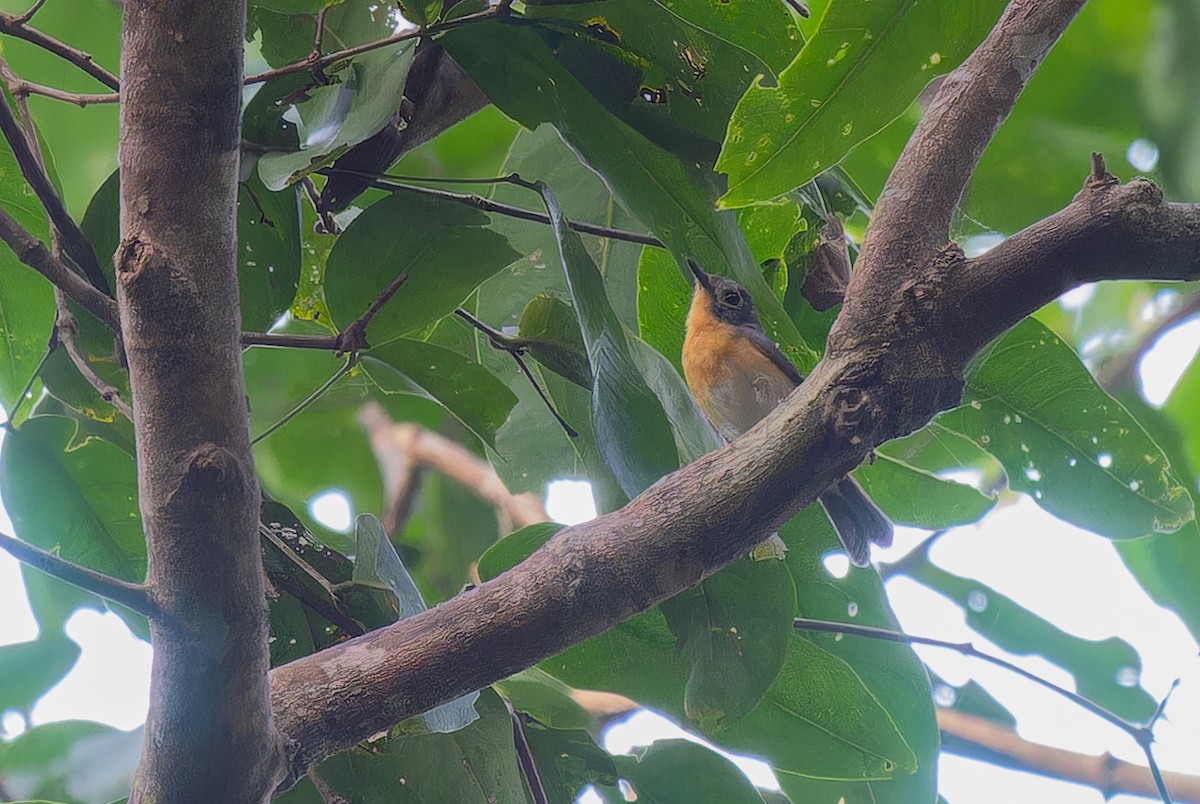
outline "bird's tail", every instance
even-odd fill
[[[891,544],[893,536],[893,524],[852,477],[847,476],[840,480],[820,495],[819,499],[833,524],[853,564],[862,568],[870,564],[870,542],[886,547]]]

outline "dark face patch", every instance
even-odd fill
[[[713,312],[716,317],[732,325],[749,325],[759,326],[759,320],[749,293],[735,281],[720,276],[709,275],[709,289],[713,299]]]

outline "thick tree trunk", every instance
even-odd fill
[[[250,802],[268,799],[281,769],[267,692],[267,622],[257,530],[260,497],[250,450],[246,401],[240,357],[236,243],[236,215],[245,3],[241,0],[126,0],[122,62],[121,243],[116,259],[118,300],[133,392],[141,509],[147,531],[151,587],[163,615],[151,622],[154,651],[152,694],[144,751],[131,802]]]

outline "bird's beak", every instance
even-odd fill
[[[710,275],[702,269],[694,259],[688,258],[687,263],[689,268],[700,286],[710,293],[712,292],[710,280]]]

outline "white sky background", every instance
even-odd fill
[[[1060,522],[1023,497],[996,510],[978,525],[954,530],[935,543],[930,556],[938,566],[990,586],[1071,633],[1088,639],[1123,638],[1135,647],[1143,659],[1142,684],[1152,696],[1162,698],[1176,679],[1181,680],[1157,729],[1156,755],[1162,768],[1200,775],[1200,662],[1197,645],[1176,615],[1154,604],[1132,578],[1107,540]],[[68,719],[93,719],[126,730],[142,724],[148,706],[150,647],[132,636],[114,615],[81,610],[68,621],[67,634],[82,646],[82,656],[72,671],[37,703],[32,712],[32,724]],[[939,676],[956,685],[975,678],[1017,717],[1020,735],[1032,741],[1090,754],[1110,753],[1138,764],[1145,760],[1128,736],[1057,695],[994,666],[934,648],[917,649]],[[946,754],[940,761],[940,787],[951,804],[996,804],[1022,800],[1066,804],[1100,804],[1105,800],[1097,790],[995,767]],[[962,610],[910,579],[899,577],[888,582],[888,595],[906,632],[953,641],[971,641],[980,648],[1005,655],[966,627]],[[1149,401],[1160,404],[1200,345],[1200,318],[1168,332],[1142,363],[1143,390]],[[33,639],[37,633],[15,560],[0,551],[0,645]],[[677,727],[648,712],[613,727],[605,738],[608,749],[619,753],[662,736],[678,736]],[[552,516],[562,521],[577,522],[594,511],[586,483],[554,483],[547,505]],[[1042,659],[1006,655],[1009,660],[1063,686],[1072,687],[1069,675]],[[924,539],[925,533],[901,528],[894,547],[874,552],[876,561],[893,562]],[[348,526],[351,514],[340,495],[331,495],[313,513]],[[21,716],[10,712],[0,718],[0,733],[10,738],[26,727]],[[743,762],[755,783],[771,785],[771,773],[762,763]],[[11,534],[11,524],[0,508],[0,527]],[[1146,800],[1121,795],[1111,800],[1120,804]]]

